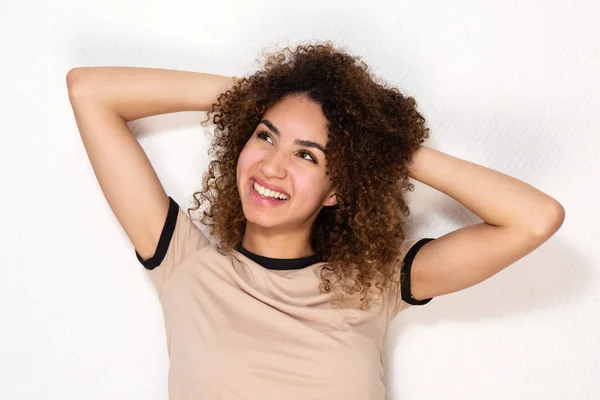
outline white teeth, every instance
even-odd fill
[[[258,183],[254,182],[253,188],[254,186],[254,188],[261,196],[274,198],[282,200],[286,200],[289,198],[288,196],[278,192],[267,189],[259,185]]]

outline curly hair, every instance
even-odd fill
[[[403,263],[398,258],[400,245],[404,239],[403,220],[410,212],[402,193],[415,190],[409,179],[407,166],[415,152],[428,136],[425,120],[417,110],[415,100],[374,77],[360,57],[351,55],[327,42],[299,45],[294,51],[287,47],[280,51],[265,55],[264,67],[250,76],[235,80],[232,89],[220,94],[203,124],[211,120],[215,126],[210,155],[212,159],[204,176],[202,190],[193,194],[197,210],[201,204],[205,205],[201,222],[209,227],[211,233],[218,241],[218,249],[223,255],[229,252],[243,239],[246,223],[236,182],[236,166],[239,155],[266,111],[286,95],[304,94],[320,104],[328,123],[328,140],[325,153],[327,173],[331,178],[336,191],[337,205],[322,208],[311,229],[310,243],[324,265],[319,286],[322,292],[330,292],[335,281],[342,285],[342,294],[360,294],[361,309],[369,308],[368,293],[374,287],[380,292],[391,282],[399,283],[399,271]]]

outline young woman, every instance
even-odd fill
[[[170,360],[169,389],[170,399],[385,399],[380,353],[389,323],[403,308],[427,303],[434,297],[464,289],[485,280],[540,246],[561,227],[565,210],[555,199],[516,179],[421,145],[429,135],[414,99],[372,77],[363,61],[326,43],[283,50],[267,56],[264,68],[244,79],[201,73],[143,68],[109,67],[74,68],[67,77],[70,99],[83,143],[106,199],[132,243],[159,294],[164,314]],[[215,128],[211,161],[200,192],[194,194],[197,211],[203,205],[201,222],[208,225],[217,244],[211,244],[192,220],[164,190],[146,156],[125,122],[153,115],[186,110],[206,110]],[[405,238],[403,223],[409,212],[403,195],[414,188],[408,178],[416,179],[454,198],[484,220],[436,238]]]

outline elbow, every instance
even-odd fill
[[[533,231],[536,237],[543,237],[547,238],[553,235],[560,229],[564,222],[566,213],[564,208],[557,200],[552,200],[549,205],[544,215],[543,220],[536,224]]]
[[[80,71],[81,67],[75,67],[68,71],[67,75],[66,76],[66,82],[68,90],[72,89],[80,74],[79,70]]]
[[[81,88],[82,84],[84,71],[87,67],[77,67],[70,69],[66,76],[66,83],[68,92],[70,99],[75,98],[78,93],[81,92]]]

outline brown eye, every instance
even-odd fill
[[[257,133],[257,137],[261,140],[263,140],[268,142],[274,145],[272,137],[265,131],[261,131]]]
[[[301,151],[298,153],[302,159],[306,160],[315,164],[317,164],[317,162],[316,160],[311,153],[305,151]]]

